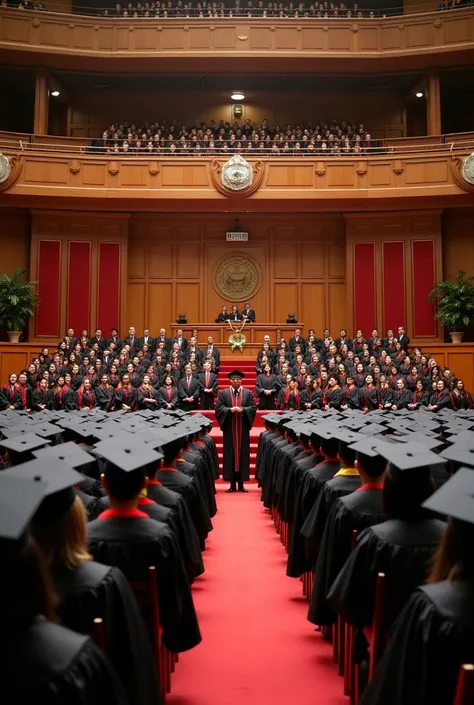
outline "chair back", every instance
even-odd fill
[[[474,664],[463,664],[460,668],[458,678],[455,696],[453,703],[453,705],[471,705],[474,701]]]

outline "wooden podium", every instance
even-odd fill
[[[221,358],[244,357],[256,357],[257,353],[262,348],[264,336],[269,335],[273,350],[282,337],[288,342],[297,328],[301,330],[304,337],[304,324],[299,322],[295,324],[249,323],[244,326],[241,332],[247,339],[243,352],[239,350],[232,351],[228,340],[233,331],[228,323],[191,323],[183,325],[175,324],[170,324],[171,337],[176,337],[177,330],[181,329],[188,340],[197,330],[198,347],[202,348],[207,345],[207,336],[213,336],[215,345],[219,348]],[[238,331],[242,322],[236,322],[232,324]]]

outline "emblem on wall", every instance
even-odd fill
[[[474,191],[474,152],[464,158],[453,156],[449,163],[450,165],[452,174],[456,183],[462,190],[473,193]]]
[[[474,185],[474,153],[464,159],[461,169],[461,173],[463,177],[469,184]]]
[[[0,184],[6,182],[10,176],[11,170],[10,162],[7,157],[0,152]]]
[[[259,271],[255,262],[245,254],[226,257],[217,267],[215,280],[216,288],[221,295],[226,299],[230,301],[237,301],[241,302],[253,295],[257,289],[259,284]]]
[[[221,164],[215,159],[211,164],[211,176],[213,184],[217,190],[227,196],[234,197],[248,196],[255,192],[260,186],[263,178],[264,170],[263,162],[257,161],[252,165],[241,154],[234,154],[226,163]]]

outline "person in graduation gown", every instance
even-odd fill
[[[172,375],[168,374],[164,378],[162,386],[158,390],[157,396],[159,408],[173,410],[177,408],[179,400],[178,395],[178,391],[175,384],[175,381]]]
[[[285,388],[281,388],[277,397],[277,407],[282,411],[294,411],[300,409],[300,394],[297,382],[293,377],[289,376]]]
[[[160,702],[159,685],[151,646],[146,627],[130,586],[119,569],[93,562],[87,550],[86,514],[80,497],[76,495],[72,487],[80,475],[52,458],[43,458],[19,467],[15,471],[24,478],[33,480],[39,476],[48,486],[48,493],[32,519],[31,531],[43,554],[53,580],[54,589],[59,599],[58,611],[62,624],[80,633],[89,633],[93,631],[94,618],[103,618],[104,650],[120,676],[130,703],[137,705],[154,705]],[[70,487],[63,488],[66,482],[72,483]]]
[[[2,645],[2,657],[0,661],[0,702],[10,705],[24,705],[29,702],[38,705],[102,705],[106,702],[112,705],[130,705],[121,681],[111,663],[89,636],[76,633],[56,623],[55,596],[49,573],[37,544],[28,532],[28,522],[41,502],[47,484],[39,481],[33,483],[17,478],[0,476],[0,559],[2,567],[2,580],[0,584],[0,602],[2,606],[0,624],[0,638]]]
[[[473,409],[473,398],[470,392],[468,392],[465,388],[463,380],[457,379],[455,383],[454,387],[451,393],[451,402],[452,408],[456,410],[465,409]]]
[[[62,410],[71,411],[77,409],[76,396],[75,392],[65,383],[65,377],[59,376],[56,384],[53,390],[53,399],[52,403],[53,409],[57,411]]]
[[[205,361],[203,365],[203,371],[199,373],[197,378],[200,386],[200,392],[199,396],[200,402],[200,408],[203,410],[213,410],[214,408],[215,399],[218,394],[218,375],[212,371],[212,365],[210,361]]]
[[[79,388],[76,393],[76,400],[77,408],[81,410],[86,409],[92,410],[95,406],[95,398],[94,393],[91,382],[89,378],[85,377],[82,384]]]
[[[360,705],[433,705],[450,705],[454,702],[459,671],[462,665],[474,663],[474,564],[472,547],[474,540],[473,471],[464,467],[424,503],[424,508],[449,517],[449,524],[436,557],[427,583],[414,592],[393,627],[390,640],[360,701]]]
[[[167,526],[151,518],[138,508],[139,495],[147,486],[146,465],[156,465],[161,456],[152,449],[134,439],[120,444],[113,438],[97,444],[96,450],[104,463],[103,483],[110,499],[111,509],[105,511],[94,521],[88,524],[88,547],[95,560],[120,568],[130,582],[147,580],[149,566],[156,566],[158,581],[158,594],[164,643],[171,652],[178,653],[194,647],[201,641],[201,637],[187,576],[182,556],[176,541]]]
[[[407,388],[407,384],[404,378],[397,379],[396,386],[394,403],[392,407],[393,410],[407,409],[409,404],[412,402],[412,392]]]
[[[115,391],[115,397],[114,402],[115,408],[126,412],[135,411],[138,407],[138,393],[136,388],[132,385],[129,373],[123,373],[121,380]]]
[[[301,409],[309,410],[320,409],[322,408],[322,392],[319,386],[319,382],[317,378],[312,379],[310,375],[307,375],[308,383],[305,388],[301,393],[301,399],[300,403]]]
[[[8,384],[1,388],[0,410],[4,410],[8,409],[13,410],[21,410],[26,408],[23,404],[23,400],[16,373],[12,373],[9,375]]]
[[[158,409],[158,404],[157,393],[151,384],[150,377],[147,373],[143,377],[142,381],[138,388],[138,408],[143,410],[144,409]]]
[[[268,410],[275,409],[275,401],[279,388],[279,384],[277,376],[273,374],[271,365],[267,362],[262,373],[257,376],[255,388],[255,394],[259,401],[258,408]]]
[[[395,392],[389,384],[387,380],[386,375],[382,374],[379,379],[378,395],[379,399],[379,408],[383,410],[391,410],[395,402]]]
[[[446,381],[442,379],[439,379],[436,384],[436,389],[437,391],[432,394],[427,408],[431,411],[436,412],[440,411],[445,408],[451,408],[451,398],[449,390]]]
[[[32,410],[37,411],[41,411],[45,409],[50,410],[52,409],[53,393],[51,389],[49,389],[47,379],[42,379],[39,383],[37,387],[32,393]]]
[[[227,306],[223,304],[221,312],[217,315],[217,316],[215,320],[216,323],[223,323],[229,320],[230,319],[230,315],[227,310]]]
[[[328,386],[323,392],[323,402],[322,400],[323,409],[327,411],[332,408],[340,410],[344,401],[344,393],[339,384],[338,375],[332,374],[328,376]]]
[[[379,409],[379,396],[378,391],[374,384],[374,379],[372,374],[368,373],[365,378],[365,382],[360,391],[360,408],[365,412]]]
[[[102,374],[100,380],[100,384],[94,389],[95,403],[96,406],[103,411],[111,412],[115,410],[115,389],[110,383],[109,378],[107,374]]]
[[[360,400],[359,387],[355,383],[354,377],[349,373],[346,378],[346,387],[344,391],[344,396],[343,403],[341,407],[342,410],[353,409],[360,409]]]
[[[327,594],[349,555],[351,551],[352,532],[355,530],[359,533],[369,526],[382,522],[384,518],[383,497],[383,479],[387,462],[377,451],[373,452],[371,439],[364,439],[361,434],[353,434],[360,437],[354,444],[358,449],[355,464],[361,478],[362,485],[353,493],[336,500],[327,519],[316,564],[314,576],[314,585],[307,620],[318,625],[329,625],[336,622],[336,614],[327,601]],[[341,428],[338,437],[344,441],[352,434]]]
[[[256,404],[254,396],[251,391],[241,386],[244,375],[240,370],[233,370],[228,376],[231,388],[222,390],[219,395],[216,407],[216,418],[223,433],[223,478],[231,483],[228,491],[235,491],[237,484],[239,491],[245,491],[243,483],[250,478],[250,431],[253,425],[256,413]]]
[[[186,411],[194,410],[198,408],[198,404],[201,387],[197,379],[193,375],[191,364],[186,364],[184,368],[184,375],[178,384],[179,407]]]

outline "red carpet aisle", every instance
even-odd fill
[[[193,591],[204,642],[195,649],[181,655],[180,662],[172,679],[172,692],[168,697],[168,705],[348,705],[342,694],[342,683],[331,660],[332,650],[306,619],[308,606],[301,593],[301,582],[285,577],[286,555],[269,516],[262,507],[256,485],[250,485],[248,494],[226,494],[224,485],[218,484],[218,513],[213,521],[214,527],[204,554],[206,573],[196,581]]]

